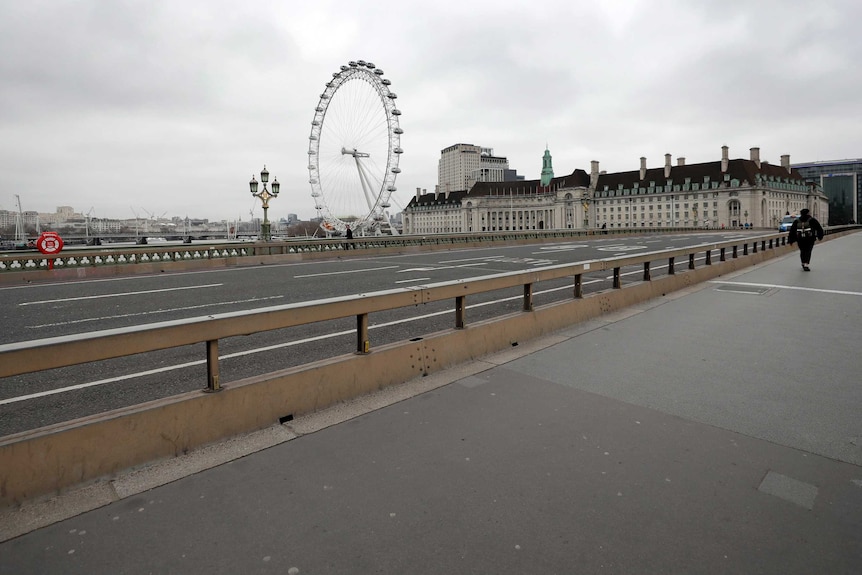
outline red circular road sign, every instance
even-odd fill
[[[62,238],[55,232],[43,232],[36,241],[36,246],[42,254],[53,255],[59,253],[62,249],[64,244]]]

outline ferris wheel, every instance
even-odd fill
[[[342,66],[326,84],[315,111],[309,140],[308,157],[309,183],[322,228],[328,232],[344,232],[348,225],[357,233],[369,236],[391,231],[386,211],[390,206],[390,196],[396,191],[395,180],[399,173],[400,139],[403,132],[399,125],[400,112],[395,105],[397,95],[389,89],[391,82],[383,77],[383,71],[370,62],[358,60]]]

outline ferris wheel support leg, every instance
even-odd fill
[[[374,200],[371,186],[367,172],[357,156],[355,158],[356,164],[362,188],[369,210],[373,209],[374,205]]]

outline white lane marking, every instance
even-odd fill
[[[601,251],[623,251],[621,252],[640,250],[647,249],[647,246],[639,245],[631,245],[618,244],[614,245],[604,246],[596,248]]]
[[[383,270],[388,269],[394,269],[400,266],[386,266],[384,267],[374,268],[370,268],[355,270],[350,270],[333,272],[329,272],[312,274],[298,275],[294,276],[294,278],[304,278],[337,275]]]
[[[149,375],[206,364],[206,359],[190,362],[119,376],[31,394],[0,400],[0,406],[38,398],[115,382],[128,380]],[[273,345],[235,353],[219,356],[219,360],[228,359],[302,344],[330,338],[348,335],[355,335],[356,331],[352,329]],[[454,313],[454,310],[446,310],[416,317],[393,321],[369,326],[369,330],[421,320],[436,316]],[[515,296],[502,299],[468,305],[467,309],[496,304],[507,301],[522,300],[524,296]],[[572,285],[537,291],[534,295],[573,289]],[[583,285],[600,282],[604,280],[592,280],[583,282]]]
[[[465,268],[468,267],[484,266],[488,264],[488,262],[478,262],[476,263],[467,264],[433,267],[408,268],[406,269],[400,270],[396,273],[402,273],[419,271],[422,272],[435,271],[449,269]]]
[[[116,297],[120,297],[145,294],[158,293],[183,290],[198,289],[223,286],[219,283],[217,284],[210,284],[198,286],[190,286],[139,291],[109,294],[86,296],[29,302],[20,303],[19,306],[24,306],[63,302]]]
[[[65,392],[78,390],[105,384],[168,371],[202,364],[206,361],[203,360],[182,364],[174,365],[138,373],[95,381],[36,393],[0,400],[0,405],[10,404],[31,399],[53,395]]]
[[[510,263],[536,265],[550,265],[558,260],[518,257],[512,257],[499,255],[483,258],[472,258],[476,259],[486,260],[479,263],[467,264],[463,264],[459,266],[450,266],[453,267],[468,267],[492,264],[501,264]],[[422,268],[420,271],[435,269],[448,269],[444,267],[438,268]],[[534,252],[535,255],[541,252]]]
[[[177,308],[164,309],[141,312],[89,318],[55,323],[27,326],[28,329],[63,326],[102,320],[140,316],[204,308],[215,306],[230,305],[277,299],[285,297],[281,295],[232,301],[211,303]]]
[[[430,280],[432,278],[426,277],[422,278],[416,278],[404,280],[395,281],[394,283],[398,284],[409,283],[420,281]]]
[[[468,258],[452,260],[446,260],[437,262],[443,264],[458,263],[462,262],[479,260],[482,261],[486,261],[486,260],[500,257],[504,256],[482,256],[484,257]]]
[[[551,265],[558,260],[548,259],[524,258],[501,258],[496,260],[491,263],[503,264],[507,263],[537,265]]]
[[[849,295],[862,296],[862,292],[822,289],[786,285],[740,282],[733,282],[714,280],[710,280],[710,283],[716,283],[728,285],[733,285],[770,288],[804,291],[844,295]]]
[[[570,251],[581,248],[590,247],[586,244],[573,244],[569,245],[565,245],[544,247],[540,248],[540,251],[532,252],[532,255],[543,255],[547,254],[551,252]]]

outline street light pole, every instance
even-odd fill
[[[262,189],[258,193],[258,183],[253,175],[252,179],[249,184],[251,194],[261,200],[264,214],[263,222],[261,225],[261,233],[264,241],[270,241],[271,237],[270,228],[270,223],[268,219],[268,206],[269,200],[277,197],[281,185],[277,182],[277,178],[273,178],[271,186],[271,193],[267,188],[267,184],[269,180],[269,174],[265,165],[260,174]]]

